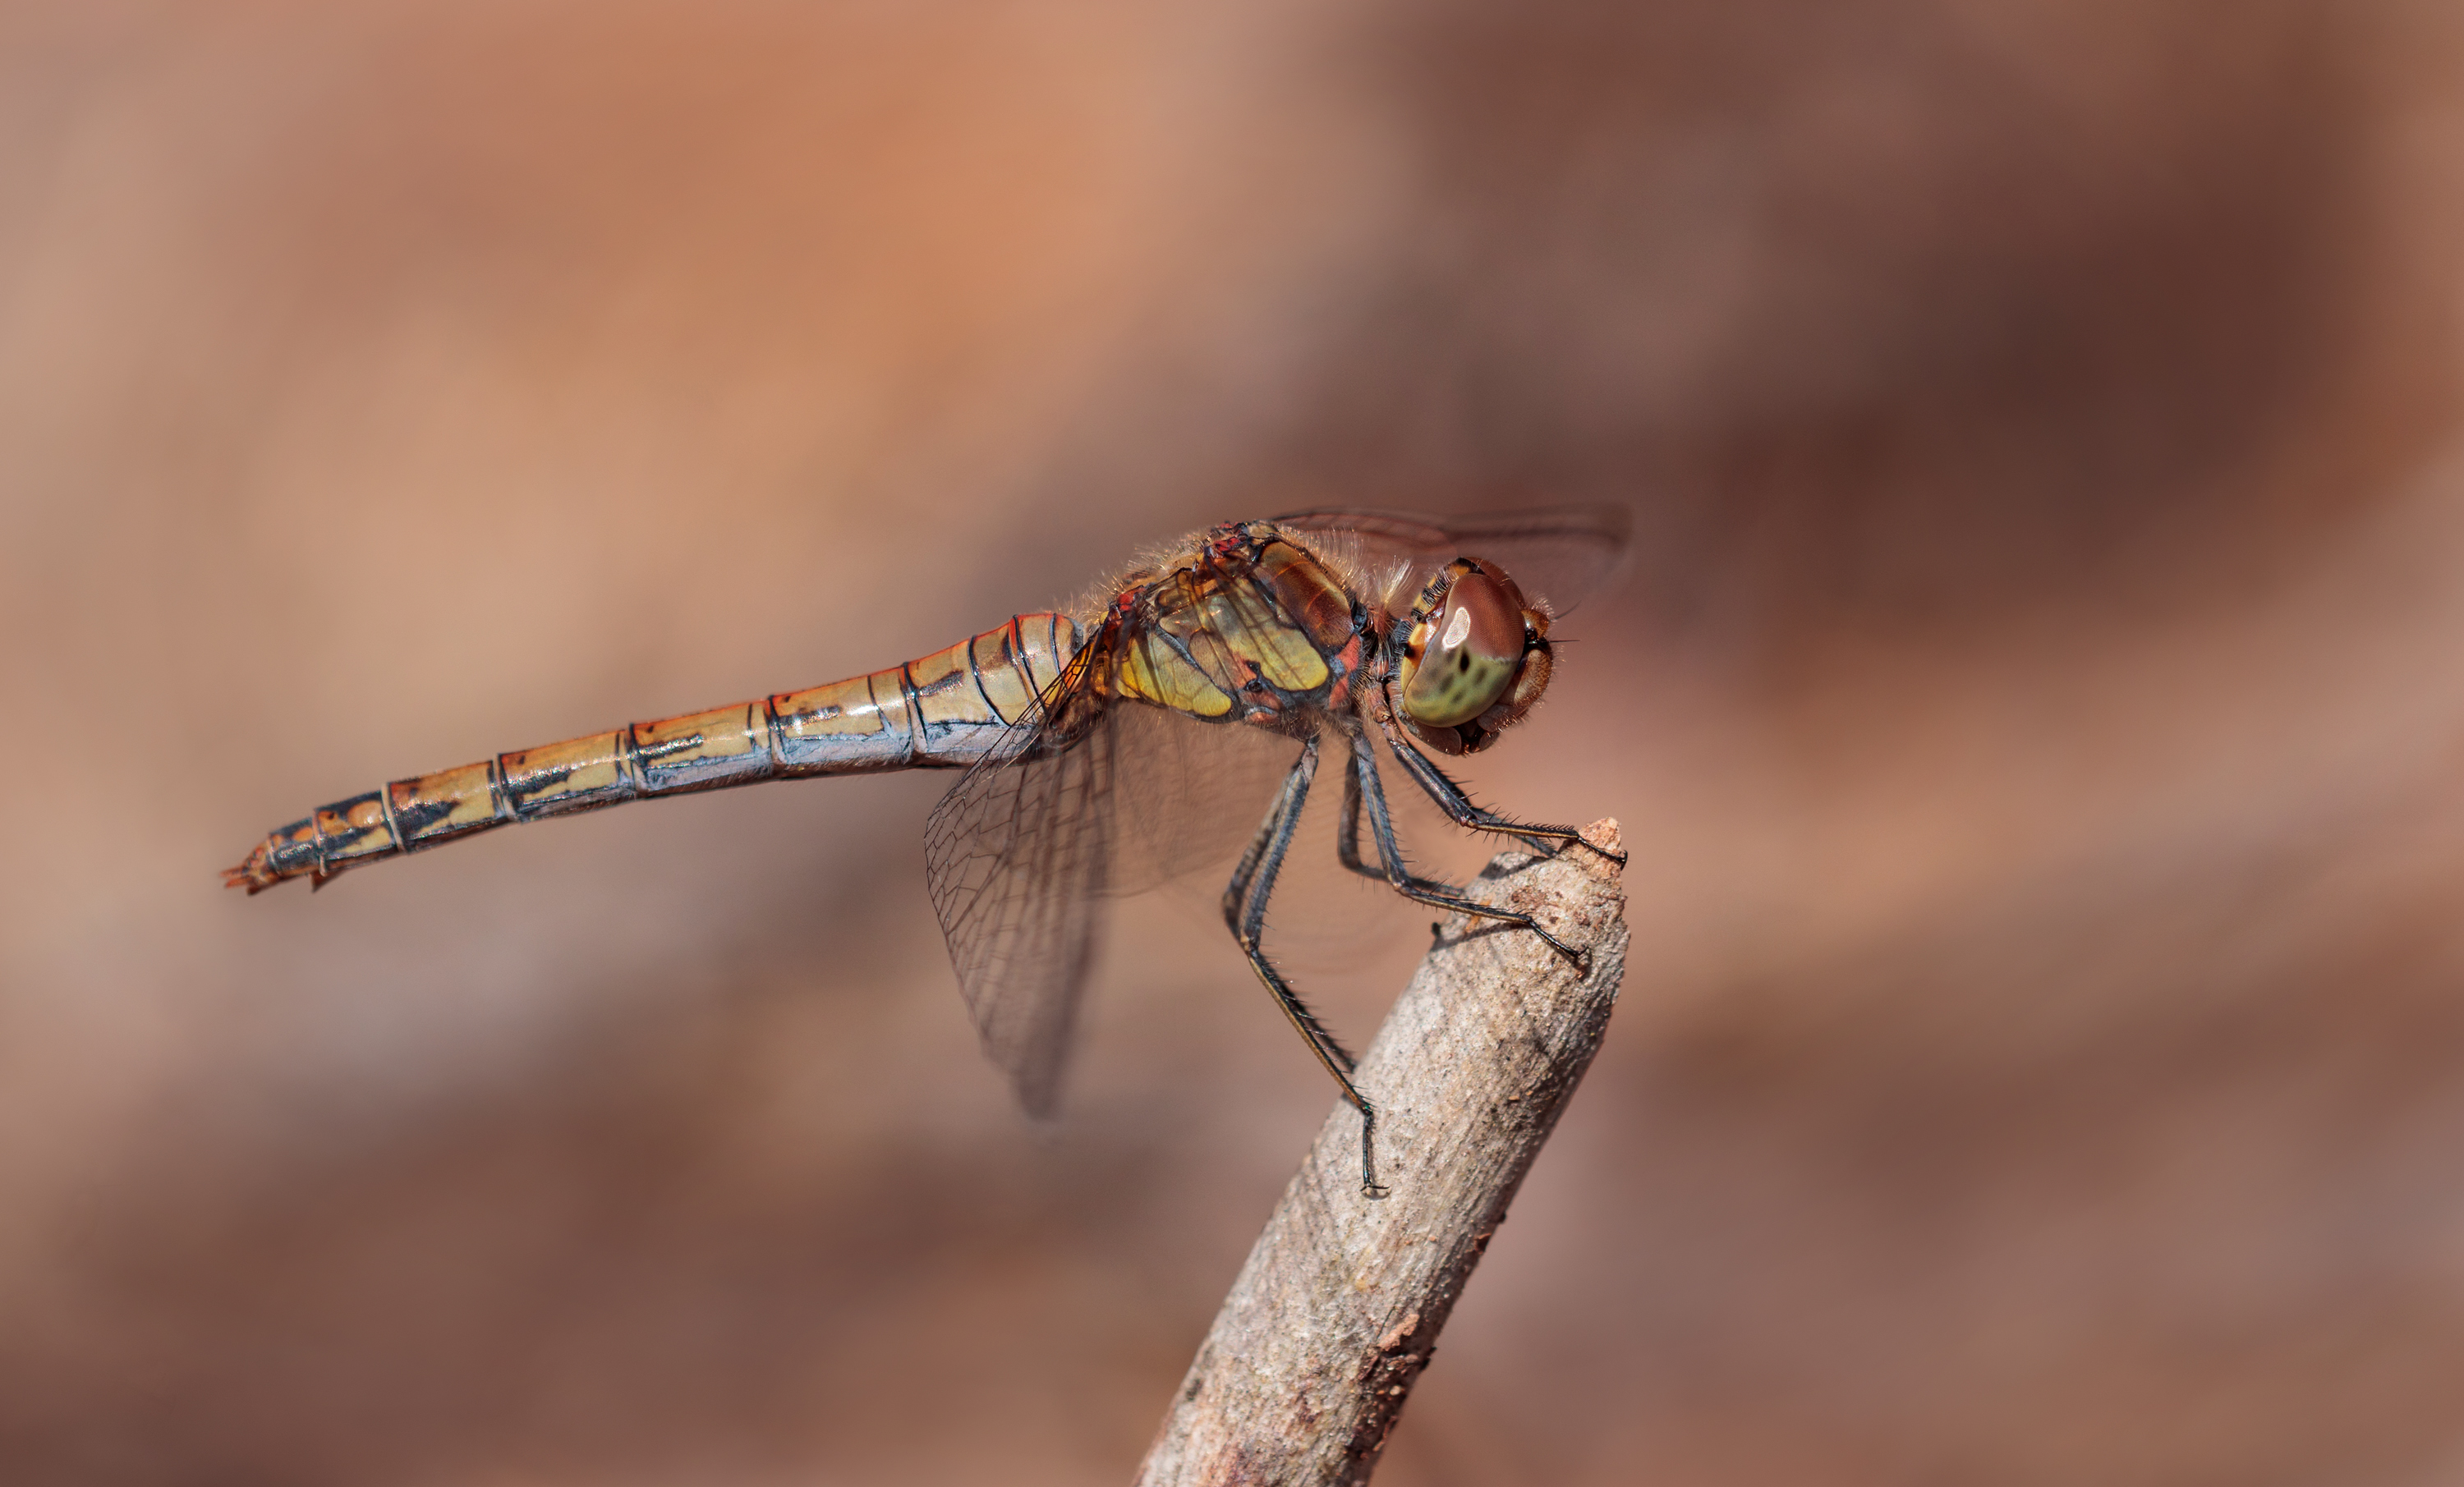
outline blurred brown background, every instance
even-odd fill
[[[1331,500],[1452,511],[1544,496],[1630,501],[1642,541],[1623,587],[1582,610],[1551,705],[1472,772],[1484,795],[1538,820],[1624,820],[1637,952],[1611,1043],[1460,1309],[1380,1476],[1385,1483],[2445,1483],[2464,1480],[2464,458],[2456,437],[2464,36],[2450,6],[2244,0],[1135,5],[21,2],[0,8],[0,1480],[38,1484],[1055,1483],[1124,1479],[1329,1092],[1195,896],[1138,899],[1116,917],[1067,1119],[1031,1130],[976,1055],[920,886],[929,776],[779,786],[519,830],[306,891],[225,895],[214,875],[271,825],[394,776],[891,663],[1076,590],[1140,545],[1209,521]],[[1284,916],[1337,1024],[1367,1036],[1427,918],[1366,892]]]

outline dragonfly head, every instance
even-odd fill
[[[1403,638],[1396,673],[1402,724],[1416,737],[1441,754],[1452,755],[1478,752],[1530,711],[1545,689],[1552,667],[1546,609],[1528,602],[1518,586],[1496,564],[1473,558],[1458,558],[1432,578],[1404,624],[1397,628]]]

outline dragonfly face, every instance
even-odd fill
[[[1495,563],[1465,557],[1448,564],[1432,578],[1405,625],[1397,627],[1401,648],[1394,666],[1401,721],[1415,738],[1448,756],[1477,752],[1494,742],[1499,733],[1526,716],[1546,689],[1552,668],[1547,610],[1528,602],[1519,586]]]

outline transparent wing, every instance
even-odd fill
[[[1563,616],[1615,576],[1626,558],[1630,539],[1631,514],[1618,505],[1579,505],[1447,517],[1373,511],[1319,511],[1274,517],[1276,524],[1318,536],[1311,550],[1355,570],[1393,615],[1406,613],[1430,574],[1457,557],[1473,556],[1501,563],[1527,595],[1545,598],[1554,615]]]
[[[1009,1076],[1023,1106],[1040,1117],[1054,1109],[1068,1056],[1083,985],[1091,969],[1104,897],[1136,892],[1207,864],[1227,864],[1250,837],[1299,749],[1298,742],[1247,726],[1204,724],[1156,707],[1116,702],[1098,719],[1081,722],[1072,744],[1062,731],[1023,723],[1005,734],[1000,751],[972,767],[935,808],[925,830],[928,888],[971,1015],[988,1057]]]
[[[1111,777],[1115,742],[1110,719],[1089,714],[1056,722],[1091,706],[1085,698],[1056,699],[1050,714],[1041,710],[1011,727],[995,752],[970,768],[935,809],[925,830],[928,886],[961,988],[988,1057],[1009,1076],[1020,1101],[1032,1115],[1048,1115],[1056,1105],[1084,983],[1090,968],[1111,854]],[[1065,692],[1083,667],[1058,684]]]
[[[1265,811],[1298,755],[1300,741],[1247,724],[1205,722],[1161,708],[1127,701],[1113,707],[1115,857],[1108,890],[1124,896],[1216,864],[1225,867],[1256,832]]]

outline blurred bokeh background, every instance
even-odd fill
[[[1690,0],[1241,5],[15,0],[0,28],[0,1479],[32,1484],[1055,1483],[1125,1479],[1329,1093],[1195,894],[1136,899],[1116,914],[1066,1118],[1031,1129],[976,1054],[920,885],[932,776],[781,785],[507,832],[307,892],[224,894],[215,871],[305,808],[426,768],[887,665],[1077,591],[1139,546],[1210,521],[1333,501],[1452,511],[1549,498],[1629,502],[1640,543],[1620,587],[1581,609],[1551,703],[1471,772],[1483,795],[1536,819],[1624,820],[1636,951],[1611,1041],[1460,1307],[1379,1479],[1453,1483],[2444,1483],[2464,1480],[2464,22],[2430,0]],[[1427,916],[1363,890],[1287,910],[1308,990],[1361,1039],[1408,968]]]

